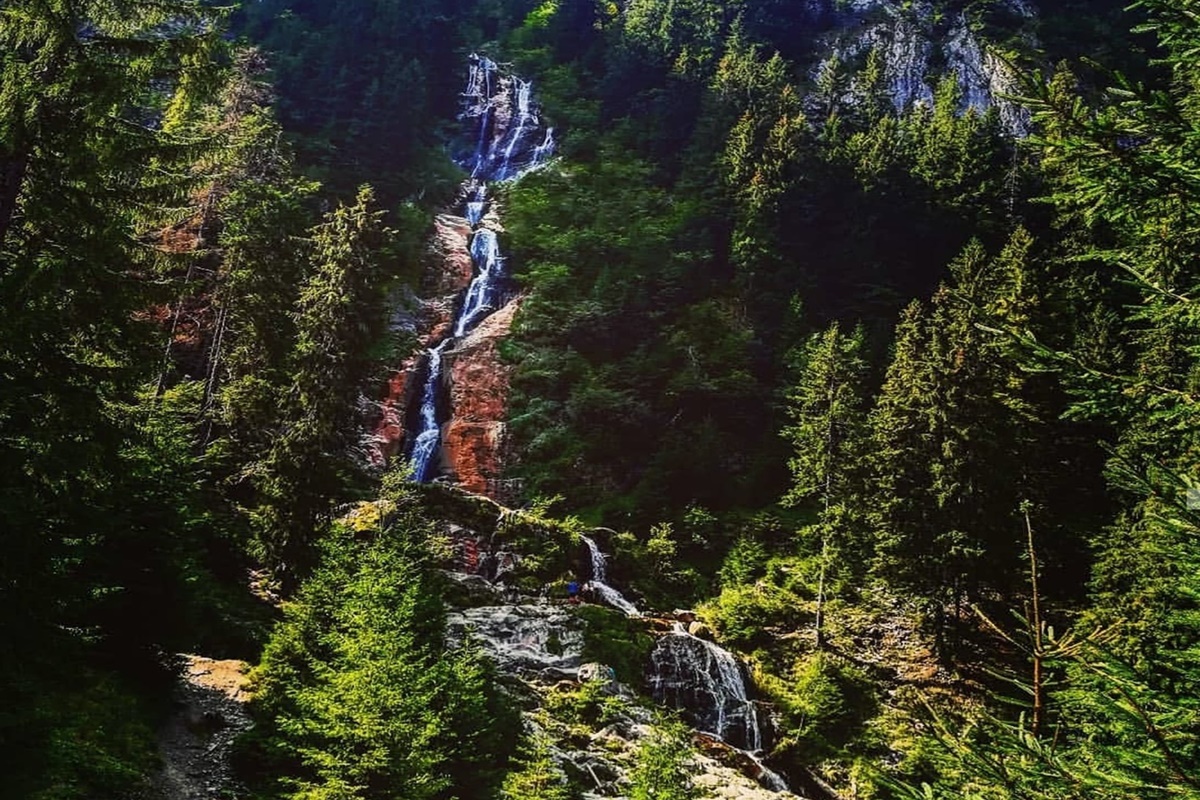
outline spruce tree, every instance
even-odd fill
[[[0,745],[13,756],[5,790],[15,796],[115,796],[128,793],[152,758],[140,752],[151,736],[141,709],[113,672],[154,676],[154,647],[170,647],[182,625],[180,599],[197,576],[188,572],[200,529],[188,417],[169,409],[155,417],[141,388],[152,381],[160,350],[147,319],[165,298],[160,287],[183,259],[158,245],[157,231],[168,225],[194,185],[187,169],[212,143],[180,133],[177,123],[210,98],[222,51],[219,13],[189,1],[111,3],[98,0],[13,0],[0,9],[0,290],[6,305],[0,320],[0,505],[4,556],[0,561],[0,630],[23,657],[0,664],[0,687],[8,710],[0,724]]]
[[[302,289],[296,307],[297,338],[290,362],[291,381],[276,439],[262,460],[252,468],[259,493],[255,519],[259,555],[278,573],[290,580],[310,566],[312,540],[334,502],[352,485],[357,468],[353,450],[359,436],[358,399],[375,362],[373,348],[381,343],[385,332],[383,256],[390,232],[383,226],[370,187],[361,188],[354,205],[339,207],[312,231],[312,275]]]
[[[819,579],[815,628],[818,647],[824,643],[823,623],[828,573],[835,564],[843,565],[839,571],[855,575],[855,566],[867,563],[869,541],[864,541],[861,505],[864,493],[864,471],[866,420],[864,401],[866,363],[862,355],[864,335],[860,327],[847,336],[834,324],[823,333],[811,336],[800,355],[799,377],[788,393],[788,412],[793,424],[782,432],[794,449],[789,465],[794,482],[784,502],[792,505],[811,502],[816,504],[818,521],[809,532],[819,540]]]
[[[937,631],[943,632],[945,611],[953,606],[957,621],[967,600],[985,587],[1004,591],[1016,573],[1019,533],[1017,505],[1036,489],[1025,463],[1032,451],[1037,414],[1025,397],[1023,375],[1002,337],[984,325],[1023,325],[1032,302],[1025,272],[1032,239],[1019,229],[999,258],[989,258],[980,244],[972,243],[951,267],[953,284],[938,289],[927,321],[915,305],[905,312],[897,329],[896,350],[872,417],[876,497],[872,504],[878,540],[877,574],[928,599]]]

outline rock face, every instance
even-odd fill
[[[815,79],[829,61],[836,59],[844,65],[861,62],[872,49],[881,52],[887,93],[898,112],[916,103],[932,103],[936,83],[943,74],[954,75],[960,87],[962,110],[986,111],[995,105],[1006,130],[1017,137],[1029,134],[1029,114],[1006,98],[1016,87],[1015,76],[991,46],[973,30],[965,13],[946,20],[929,0],[898,4],[883,0],[808,0],[806,7],[820,45],[815,50],[826,54],[813,65],[810,77]],[[1024,0],[1005,0],[999,8],[1022,30],[1036,14]],[[1032,34],[1021,30],[1020,35],[1029,44],[1034,44]]]
[[[510,674],[541,676],[548,672],[557,676],[570,676],[575,674],[582,662],[583,633],[578,621],[568,610],[560,606],[542,605],[502,605],[470,608],[451,613],[447,618],[448,637],[453,642],[463,642],[467,636],[481,645],[485,653],[493,659],[502,672]]]
[[[675,631],[659,638],[652,653],[648,677],[654,699],[662,704],[676,708],[698,729],[742,750],[761,751],[765,744],[758,708],[748,695],[741,664],[729,653],[713,643],[686,632],[680,625]]]
[[[448,214],[440,214],[435,221],[435,230],[429,249],[430,268],[426,272],[434,295],[454,294],[465,289],[472,279],[473,267],[470,251],[471,225],[465,218]]]
[[[416,330],[423,353],[411,358],[391,379],[377,413],[367,459],[380,468],[398,454],[411,459],[414,479],[425,483],[449,479],[463,489],[495,499],[510,498],[501,481],[505,451],[504,422],[510,370],[499,358],[498,341],[508,333],[519,303],[498,239],[502,231],[492,194],[494,184],[511,181],[545,165],[555,150],[554,131],[542,122],[531,83],[513,75],[485,56],[472,55],[459,111],[466,135],[455,160],[470,177],[463,182],[454,212],[437,215],[428,250],[425,287],[428,294]]]
[[[517,299],[487,318],[469,335],[446,354],[450,384],[451,418],[443,427],[442,446],[443,472],[454,477],[461,488],[501,500],[507,492],[501,482],[505,453],[505,424],[511,367],[503,363],[499,354],[499,343],[508,334],[519,305]]]

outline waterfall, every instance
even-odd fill
[[[518,113],[518,124],[504,151],[504,158],[497,177],[502,180],[507,176],[514,150],[520,141],[527,125],[532,122],[536,123],[530,112],[530,96],[532,88],[532,83],[514,77],[512,80],[517,93]]]
[[[652,674],[650,682],[653,696],[660,702],[683,710],[693,718],[697,728],[742,749],[754,751],[762,750],[762,737],[755,706],[748,696],[740,665],[731,653],[711,642],[689,634],[679,622],[672,632],[660,638],[651,655]]]
[[[444,390],[442,375],[442,353],[447,344],[470,333],[482,320],[502,306],[505,300],[504,262],[495,230],[483,226],[490,202],[488,181],[513,181],[546,163],[553,155],[556,144],[552,128],[543,128],[533,97],[533,83],[514,76],[502,74],[499,64],[478,54],[471,56],[460,118],[471,126],[471,154],[460,157],[457,163],[472,176],[463,185],[464,204],[461,213],[473,230],[470,247],[473,275],[451,326],[452,335],[428,350],[429,371],[421,391],[420,427],[409,450],[416,482],[427,482],[438,476],[437,458],[440,442],[440,427],[436,413]],[[633,609],[615,590],[608,590]]]
[[[556,144],[552,127],[544,129],[533,96],[533,83],[511,75],[501,75],[499,65],[483,56],[472,55],[461,118],[475,126],[473,154],[459,163],[470,172],[472,177],[481,181],[512,181],[542,165],[553,155]],[[541,133],[540,144],[534,144]]]
[[[789,788],[783,778],[765,766],[759,756],[765,744],[757,706],[749,697],[740,662],[728,651],[714,643],[689,634],[681,623],[676,622],[672,632],[660,638],[651,654],[650,684],[652,695],[657,702],[680,709],[697,729],[710,734],[745,753],[760,770],[759,781],[773,791],[785,791]]]
[[[607,603],[620,610],[630,617],[642,617],[640,611],[618,591],[607,584],[606,564],[604,555],[599,549],[595,541],[589,537],[581,535],[582,539],[589,549],[591,561],[591,578],[588,585]]]
[[[473,187],[469,193],[465,211],[465,217],[472,228],[478,227],[482,221],[486,209],[487,201],[487,193],[485,184],[480,184]]]
[[[410,459],[413,465],[413,478],[419,482],[427,482],[436,476],[436,459],[439,449],[441,429],[437,416],[437,409],[441,383],[442,349],[448,340],[427,351],[428,371],[422,392],[420,412],[421,427],[413,444]]]
[[[487,229],[478,229],[473,235],[470,251],[475,273],[469,285],[465,299],[459,312],[453,336],[460,337],[467,333],[480,318],[495,310],[501,293],[502,261],[495,232]]]
[[[556,144],[554,136],[554,129],[549,126],[546,130],[543,142],[535,147],[533,155],[534,165],[539,165],[552,155]]]
[[[743,751],[759,769],[758,779],[761,784],[772,791],[779,792],[790,791],[790,787],[782,776],[772,770],[765,765],[759,756],[751,752]]]

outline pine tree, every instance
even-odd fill
[[[511,748],[508,733],[517,722],[502,693],[495,691],[493,667],[472,647],[448,650],[445,639],[445,612],[441,584],[428,548],[431,529],[404,474],[386,475],[382,495],[374,506],[335,524],[321,543],[321,563],[285,611],[285,617],[268,642],[258,672],[257,709],[263,721],[263,741],[274,756],[273,787],[282,797],[429,800],[451,797],[478,800],[493,796]]]
[[[569,800],[571,793],[564,776],[556,766],[551,756],[551,740],[546,733],[538,731],[531,737],[525,757],[518,760],[519,768],[509,773],[501,787],[500,796],[503,800]]]
[[[929,599],[937,630],[942,631],[944,611],[952,605],[958,620],[965,601],[985,586],[1002,590],[1017,571],[1001,554],[1018,555],[1016,508],[1036,488],[1024,461],[1030,456],[1037,414],[1025,397],[1023,375],[1002,337],[982,326],[1022,326],[1027,320],[1032,299],[1025,274],[1032,237],[1018,229],[1001,256],[990,260],[980,244],[972,243],[951,267],[954,284],[938,289],[927,321],[911,306],[897,328],[896,352],[872,418],[877,499],[873,503],[879,545],[876,573]]]
[[[206,371],[206,405],[214,431],[209,437],[213,459],[220,462],[224,478],[240,485],[245,466],[265,456],[278,416],[278,396],[286,391],[290,378],[288,368],[297,333],[293,311],[310,267],[311,244],[306,236],[313,215],[307,205],[318,185],[295,175],[294,160],[272,111],[270,91],[262,82],[265,61],[256,50],[240,51],[215,124],[224,145],[209,194],[213,198],[214,251],[219,260],[214,286],[209,287],[217,313]],[[237,486],[234,495],[247,502],[245,487]]]
[[[334,501],[342,497],[355,471],[352,448],[359,435],[357,401],[373,366],[373,349],[384,337],[382,260],[389,232],[381,223],[382,212],[375,210],[371,188],[363,186],[354,205],[333,210],[312,232],[312,274],[300,293],[296,311],[297,338],[290,365],[291,383],[276,441],[261,462],[252,467],[259,492],[259,505],[255,512],[259,552],[271,567],[290,580],[309,566],[314,535]]]
[[[692,751],[687,730],[681,723],[662,721],[639,746],[635,768],[631,776],[630,800],[695,800],[701,793],[692,778],[689,757]]]
[[[4,557],[0,562],[0,630],[24,655],[0,665],[0,686],[8,710],[0,724],[0,745],[14,756],[5,789],[14,795],[100,796],[125,794],[151,764],[145,714],[113,674],[122,669],[153,677],[153,649],[177,642],[182,599],[197,576],[189,573],[200,525],[189,418],[172,407],[156,417],[140,389],[154,378],[153,327],[143,322],[163,299],[160,280],[182,260],[156,247],[156,231],[169,222],[193,185],[187,169],[212,143],[180,133],[176,124],[210,97],[222,49],[220,13],[188,1],[114,3],[91,0],[13,0],[0,10],[0,291],[6,303],[0,322],[0,497]]]
[[[864,492],[862,463],[865,457],[866,414],[864,407],[864,384],[866,364],[862,356],[864,334],[861,327],[845,337],[835,323],[823,333],[812,336],[799,357],[799,378],[788,394],[788,411],[793,423],[782,434],[793,446],[794,456],[788,461],[794,482],[784,502],[790,504],[816,502],[819,517],[813,531],[820,540],[819,556],[820,562],[815,629],[818,646],[824,643],[823,621],[828,572],[834,564],[859,565],[867,564],[867,543],[862,540],[862,520],[858,519]],[[853,573],[853,565],[842,569]]]

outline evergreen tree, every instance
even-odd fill
[[[0,291],[6,303],[0,322],[0,505],[4,557],[0,564],[0,631],[19,657],[0,664],[0,690],[6,698],[0,743],[14,758],[4,786],[11,796],[125,797],[153,765],[152,721],[130,686],[156,685],[155,648],[179,646],[185,620],[182,599],[201,577],[192,571],[204,515],[197,488],[190,419],[173,401],[156,411],[141,387],[152,381],[157,363],[148,316],[163,299],[164,278],[182,260],[159,245],[155,231],[167,225],[193,185],[187,169],[212,143],[183,134],[183,122],[211,95],[222,52],[220,14],[194,2],[15,1],[0,10]]]
[[[681,723],[662,721],[639,746],[636,764],[631,777],[630,800],[694,800],[701,795],[693,780],[689,757],[692,751],[687,730]]]
[[[517,721],[494,686],[492,667],[473,648],[446,650],[441,583],[429,553],[430,528],[404,475],[388,475],[380,501],[337,523],[322,541],[320,565],[286,609],[285,618],[268,642],[258,672],[257,710],[265,726],[261,741],[274,756],[273,787],[284,797],[424,800],[491,797],[509,753],[508,732]]]
[[[835,323],[823,333],[812,336],[799,357],[799,378],[788,394],[789,414],[793,424],[782,432],[795,451],[789,463],[794,483],[784,503],[816,502],[818,521],[811,532],[819,539],[819,579],[815,628],[818,647],[824,644],[823,620],[828,571],[834,564],[865,565],[869,554],[862,536],[861,504],[864,491],[862,464],[865,457],[866,414],[864,407],[864,380],[867,366],[862,356],[864,337],[861,327],[846,337]]]
[[[501,788],[500,797],[504,800],[569,800],[571,794],[564,776],[554,763],[550,750],[551,742],[548,735],[539,731],[531,737],[525,757],[518,760],[519,768],[507,775]]]
[[[291,353],[298,333],[293,311],[310,267],[311,246],[306,236],[313,215],[307,205],[318,186],[295,175],[294,161],[272,112],[270,89],[262,83],[265,60],[257,50],[240,51],[215,124],[224,145],[209,194],[213,199],[213,250],[220,262],[210,291],[216,309],[205,379],[209,423],[217,429],[209,434],[210,454],[222,480],[232,485],[232,496],[243,506],[254,501],[243,473],[247,466],[266,456],[280,412],[277,399],[287,391]]]
[[[261,462],[252,467],[259,493],[259,506],[254,513],[260,554],[281,576],[291,577],[308,568],[315,534],[335,500],[343,497],[355,473],[352,448],[359,436],[358,399],[375,362],[372,349],[382,341],[384,332],[382,259],[389,231],[382,226],[370,187],[362,187],[354,205],[333,210],[312,232],[312,274],[300,293],[296,311],[297,338],[290,365],[291,384],[276,440]]]
[[[1003,590],[1016,572],[1012,560],[1019,552],[1015,514],[1019,503],[1036,489],[1024,461],[1031,455],[1036,415],[1024,395],[1024,377],[1002,338],[981,325],[1023,326],[1032,300],[1025,274],[1031,237],[1019,229],[1001,256],[990,260],[979,243],[973,243],[951,267],[955,284],[937,291],[929,321],[923,322],[919,311],[911,307],[897,328],[896,352],[872,419],[878,496],[873,504],[879,538],[876,571],[894,583],[929,598],[937,630],[949,605],[959,619],[963,603],[985,586]]]

